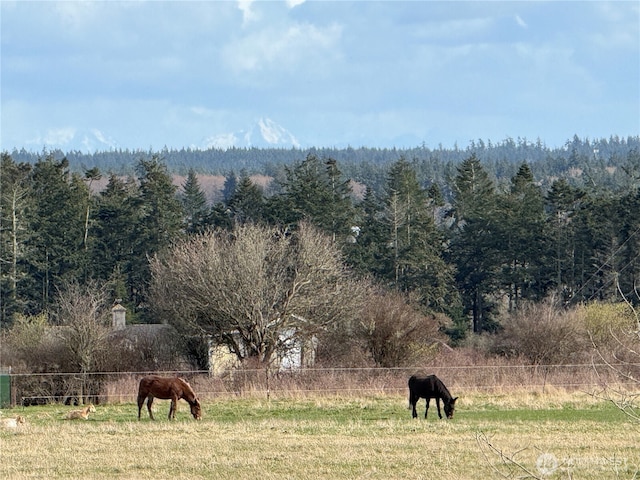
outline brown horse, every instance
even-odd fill
[[[154,375],[150,375],[142,378],[139,384],[139,388],[137,400],[138,406],[138,420],[140,420],[142,407],[146,398],[148,411],[151,419],[154,420],[151,408],[154,398],[165,399],[171,399],[171,405],[168,418],[175,419],[175,414],[177,407],[177,401],[182,398],[186,400],[190,406],[191,413],[196,420],[201,420],[201,405],[195,393],[187,381],[181,378],[175,377],[162,377]]]

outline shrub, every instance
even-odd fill
[[[618,339],[630,332],[634,331],[637,327],[635,315],[630,305],[624,302],[614,303],[600,303],[594,302],[584,307],[582,313],[584,326],[595,348],[602,352],[615,353],[621,345]]]
[[[405,297],[397,293],[380,293],[372,296],[361,314],[359,330],[359,336],[365,341],[368,350],[376,365],[382,367],[394,367],[411,365],[434,355],[443,342],[440,333],[440,325],[436,317],[422,314],[406,301]]]
[[[552,299],[548,299],[543,302],[526,304],[503,320],[503,330],[494,337],[492,352],[511,357],[524,357],[534,365],[571,363],[584,360],[588,355],[590,348],[587,336],[577,309],[566,310],[558,307]]]

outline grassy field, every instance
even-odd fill
[[[101,405],[88,421],[62,419],[70,407],[58,405],[3,410],[3,417],[23,415],[27,423],[16,431],[0,430],[0,479],[38,478],[215,479],[409,479],[575,478],[586,479],[640,478],[640,427],[610,404],[579,394],[530,395],[517,393],[496,395],[476,394],[462,395],[453,421],[439,420],[433,403],[427,419],[412,420],[404,396],[378,396],[362,398],[234,399],[209,400],[204,403],[204,419],[198,423],[190,418],[187,403],[180,402],[176,422],[167,421],[168,401],[154,402],[155,423],[146,416],[138,423],[136,406],[129,404]],[[424,401],[419,402],[420,411],[424,412]]]

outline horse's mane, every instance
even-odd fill
[[[451,400],[453,397],[443,382],[437,377],[436,378],[436,383],[438,390],[440,390],[442,397],[448,399],[446,400]]]
[[[195,392],[191,386],[188,381],[183,378],[180,377],[178,378],[183,385],[184,393],[184,399],[191,405],[198,401]]]

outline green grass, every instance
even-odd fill
[[[204,418],[199,423],[191,419],[186,403],[180,401],[176,422],[167,421],[168,401],[157,401],[154,405],[155,422],[149,421],[145,406],[143,421],[137,422],[137,407],[131,404],[101,405],[88,421],[63,421],[64,414],[71,408],[57,405],[3,410],[3,416],[24,415],[27,425],[18,431],[0,431],[0,478],[118,478],[313,479],[394,478],[441,479],[523,478],[527,470],[541,478],[576,478],[587,479],[640,478],[640,427],[612,405],[586,397],[566,396],[490,396],[477,394],[462,398],[453,421],[438,420],[435,405],[430,408],[428,420],[412,418],[404,397],[397,396],[356,398],[276,399],[218,399],[204,402]],[[543,477],[536,464],[545,453],[558,463],[552,474]],[[419,403],[419,415],[424,415],[424,400]]]

